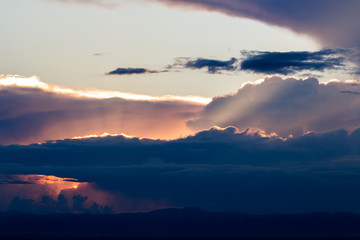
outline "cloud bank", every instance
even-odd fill
[[[200,98],[168,96],[156,98],[148,96],[96,90],[77,90],[47,85],[34,78],[8,77],[0,78],[0,144],[26,144],[53,139],[62,139],[93,134],[114,133],[122,133],[144,137],[159,138],[175,138],[191,132],[185,125],[185,121],[194,117],[204,105],[196,101]]]
[[[166,141],[132,138],[126,138],[122,136],[98,138],[65,140],[38,145],[20,146],[0,146],[0,173],[7,175],[40,172],[44,174],[71,177],[83,182],[95,183],[98,190],[92,193],[88,185],[87,191],[71,190],[73,195],[80,195],[84,198],[94,196],[101,197],[103,192],[110,193],[115,199],[111,202],[96,201],[99,205],[118,206],[117,211],[132,211],[172,206],[176,207],[193,206],[211,210],[235,210],[251,213],[275,213],[327,211],[345,211],[360,212],[359,203],[360,171],[359,158],[360,160],[359,129],[351,133],[344,130],[339,130],[320,134],[312,133],[286,140],[274,135],[266,135],[262,130],[252,129],[242,132],[232,127],[223,129],[213,128],[182,139]],[[8,183],[8,192],[22,184]],[[45,204],[41,197],[34,201],[36,206]],[[13,199],[23,191],[14,191]],[[23,199],[36,199],[21,197],[14,204]],[[80,209],[88,209],[91,204]],[[52,200],[59,202],[58,198]]]
[[[0,144],[27,144],[44,141],[93,135],[112,134],[123,134],[141,137],[171,139],[187,135],[195,131],[217,126],[223,127],[234,126],[242,130],[249,128],[257,128],[262,129],[269,133],[273,132],[283,137],[294,136],[299,136],[309,131],[322,132],[333,131],[339,129],[353,130],[360,127],[359,111],[360,107],[360,83],[356,81],[330,81],[326,83],[319,83],[317,79],[313,78],[302,80],[292,78],[268,77],[263,81],[244,84],[236,93],[223,96],[215,97],[209,104],[205,105],[209,100],[199,97],[185,97],[167,96],[158,98],[154,97],[116,92],[95,90],[79,90],[48,85],[34,78],[4,77],[0,81]]]
[[[234,94],[227,95],[220,97],[215,97],[211,103],[207,105],[200,115],[199,119],[191,121],[188,124],[194,129],[204,129],[215,125],[220,127],[235,126],[242,130],[250,127],[259,128],[269,132],[274,132],[284,137],[290,135],[299,136],[309,131],[323,132],[341,129],[353,130],[360,127],[360,99],[358,94],[360,91],[360,83],[357,81],[349,81],[345,82],[335,81],[330,81],[326,83],[319,83],[317,79],[311,78],[300,80],[293,78],[283,79],[279,77],[268,77],[263,80],[256,83],[246,83]]]

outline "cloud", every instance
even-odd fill
[[[264,23],[287,28],[299,33],[305,33],[319,40],[326,46],[328,45],[342,47],[358,47],[360,42],[360,30],[357,23],[359,16],[360,2],[356,0],[339,1],[337,0],[320,0],[316,1],[308,0],[297,0],[293,1],[281,0],[264,1],[262,0],[227,0],[223,1],[203,0],[156,0],[159,2],[172,6],[191,7],[189,8],[211,11],[217,11],[232,16],[248,18],[264,22]]]
[[[91,204],[81,207],[85,196],[101,205],[113,206],[118,203],[115,211],[133,211],[145,209],[154,209],[167,206],[178,207],[193,206],[211,210],[235,210],[252,213],[334,211],[347,211],[360,212],[358,205],[360,195],[358,190],[360,186],[359,161],[360,157],[359,130],[350,133],[344,130],[339,130],[320,134],[312,133],[297,137],[285,139],[275,135],[268,135],[257,129],[250,129],[242,132],[233,127],[223,129],[217,128],[202,131],[192,136],[175,140],[166,141],[132,138],[126,138],[122,136],[84,139],[72,139],[25,146],[0,146],[0,174],[14,174],[32,172],[76,178],[83,182],[96,183],[96,191],[91,192],[93,184],[62,192],[69,202],[73,198],[67,196],[81,195],[75,209],[89,209]],[[19,199],[34,199],[30,204],[40,205],[45,192],[32,188],[33,193],[42,194],[37,197],[19,197]],[[109,193],[114,197],[114,201],[105,203],[93,197],[102,197],[101,191]],[[0,192],[2,196],[8,196],[11,189],[22,184],[7,184],[8,188]],[[11,196],[24,193],[18,189]],[[44,187],[44,184],[30,184],[38,187]],[[29,189],[28,185],[21,189]],[[72,209],[73,204],[67,204]]]
[[[10,77],[0,77],[0,144],[26,144],[53,139],[61,139],[94,134],[113,133],[124,133],[128,135],[135,135],[140,137],[161,138],[173,138],[192,132],[185,126],[185,121],[192,118],[203,108],[203,104],[197,102],[206,99],[199,97],[181,97],[173,96],[155,97],[110,91],[92,90],[79,90],[49,85],[42,82],[35,78]]]
[[[323,71],[329,69],[338,69],[343,67],[344,57],[336,55],[340,52],[343,52],[344,50],[325,49],[315,52],[308,52],[304,51],[300,52],[248,52],[244,51],[242,52],[246,57],[241,63],[241,70],[247,71],[251,71],[256,73],[275,74],[285,74],[283,75],[292,74],[301,71],[307,70],[312,71]]]
[[[306,51],[275,52],[257,51],[250,51],[242,50],[240,58],[232,58],[226,61],[202,58],[193,59],[189,58],[177,58],[174,64],[168,66],[167,69],[182,69],[186,68],[191,69],[200,69],[207,68],[207,73],[220,73],[224,72],[229,73],[235,73],[241,71],[248,71],[265,74],[281,74],[285,75],[292,74],[297,74],[304,71],[311,72],[312,77],[314,75],[313,71],[324,72],[325,70],[340,71],[344,71],[348,73],[354,73],[354,67],[352,62],[356,62],[355,56],[357,51],[352,49],[337,48],[339,49],[323,49],[319,51],[312,52]]]
[[[197,69],[207,68],[209,73],[217,73],[224,70],[225,71],[232,71],[236,70],[236,62],[237,62],[236,58],[231,58],[230,60],[226,61],[225,61],[210,59],[199,58],[195,60],[191,60],[187,61],[184,65],[184,68]]]
[[[349,81],[345,82],[335,81],[330,81],[326,83],[319,83],[317,79],[313,78],[309,78],[304,80],[292,78],[283,79],[279,77],[267,77],[263,81],[255,83],[246,83],[234,94],[214,98],[212,102],[206,106],[197,120],[193,120],[188,123],[193,129],[201,129],[208,128],[215,125],[221,127],[225,127],[230,125],[235,126],[242,130],[251,127],[263,129],[267,132],[274,132],[284,137],[288,136],[289,134],[298,136],[309,131],[324,132],[339,129],[353,130],[360,127],[360,119],[359,115],[360,103],[360,97],[356,94],[344,94],[350,92],[360,92],[360,83],[357,81]]]
[[[0,130],[2,142],[32,142],[39,139],[44,139],[93,134],[93,131],[116,133],[123,132],[134,135],[181,133],[185,132],[185,122],[194,119],[188,124],[197,129],[203,129],[214,125],[225,126],[206,129],[186,137],[169,140],[157,140],[109,134],[103,136],[51,141],[41,144],[0,146],[0,209],[6,209],[10,206],[42,212],[59,211],[59,205],[78,211],[101,211],[101,206],[113,207],[114,212],[139,211],[168,207],[194,206],[210,210],[234,210],[252,213],[334,211],[346,211],[359,212],[360,160],[359,97],[360,83],[356,81],[319,83],[315,78],[303,79],[272,77],[253,83],[246,83],[234,94],[215,98],[206,106],[186,100],[164,99],[113,92],[80,90],[48,85],[35,78],[3,77],[0,81]],[[62,193],[67,200],[67,206],[59,197]],[[73,196],[79,196],[73,206]]]
[[[132,199],[117,192],[111,192],[100,189],[96,183],[73,181],[76,179],[63,178],[50,175],[28,174],[0,174],[0,178],[3,180],[0,184],[0,211],[17,211],[40,214],[59,213],[91,213],[98,214],[103,213],[131,211],[145,211],[168,206],[161,203],[155,203],[147,199]],[[15,179],[21,179],[25,181],[12,181]],[[87,167],[83,166],[85,173]]]
[[[156,71],[150,70],[143,68],[117,68],[117,69],[106,74],[111,75],[126,75],[137,74],[154,73],[165,72],[163,71]]]
[[[85,206],[88,197],[80,195],[74,195],[71,200],[72,200],[72,206],[70,206],[68,199],[64,195],[60,194],[56,200],[55,200],[48,196],[42,196],[39,201],[32,199],[23,199],[19,197],[13,198],[10,204],[7,209],[7,211],[12,211],[28,213],[39,214],[62,213],[81,213],[104,214],[108,214],[112,213],[112,207],[99,205],[98,203],[94,202],[88,207]]]

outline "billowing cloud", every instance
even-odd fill
[[[353,130],[360,127],[360,100],[359,95],[348,93],[360,92],[360,83],[357,81],[349,81],[345,82],[335,81],[330,81],[326,83],[319,83],[317,79],[313,78],[309,78],[304,80],[292,78],[283,79],[279,77],[268,77],[263,80],[255,83],[246,83],[234,94],[214,98],[212,102],[208,104],[200,115],[199,119],[189,122],[189,126],[195,129],[203,129],[216,125],[221,127],[225,127],[231,125],[243,129],[251,127],[259,128],[269,132],[275,132],[285,137],[290,134],[299,136],[308,131],[324,132],[339,129]]]
[[[118,68],[115,70],[111,71],[108,73],[106,74],[113,75],[126,75],[137,74],[154,73],[159,73],[160,71],[149,70],[144,68]],[[161,72],[163,72],[162,70]]]
[[[185,126],[185,121],[192,118],[203,108],[203,104],[198,102],[206,98],[196,97],[180,97],[174,96],[154,97],[111,91],[89,90],[79,90],[48,85],[35,78],[9,77],[0,78],[0,144],[25,144],[53,139],[61,139],[94,134],[113,133],[122,133],[144,137],[159,138],[174,138],[192,132]]]
[[[64,176],[88,183],[75,189],[61,191],[68,201],[68,206],[72,209],[72,196],[82,195],[80,200],[88,197],[83,208],[81,200],[77,209],[88,211],[94,201],[100,205],[114,207],[115,212],[157,209],[163,207],[176,207],[193,206],[211,210],[235,210],[252,213],[271,213],[327,211],[346,211],[359,212],[360,160],[359,129],[351,133],[344,130],[339,130],[320,134],[310,133],[303,136],[286,139],[281,138],[274,134],[268,135],[257,129],[249,129],[242,132],[233,127],[223,129],[213,128],[182,139],[166,141],[132,138],[127,138],[122,136],[82,139],[73,139],[26,146],[0,146],[0,173],[7,175],[37,173],[48,175]],[[7,194],[5,190],[1,192],[2,196],[12,196],[8,204],[19,194],[13,205],[21,200],[31,201],[36,205],[47,206],[42,198],[46,192],[38,190],[45,184],[26,184],[24,192],[15,186],[25,186],[20,183],[8,183]],[[114,200],[101,202],[102,193],[110,193]],[[38,197],[20,195],[32,189]],[[60,201],[59,196],[51,198],[56,202]]]
[[[344,1],[332,0],[319,0],[315,1],[309,0],[295,0],[291,1],[285,0],[225,0],[221,1],[209,0],[156,0],[169,5],[174,6],[189,7],[194,9],[198,9],[221,12],[232,16],[248,18],[264,22],[268,24],[284,27],[292,30],[298,33],[304,33],[314,37],[319,40],[325,45],[344,47],[358,47],[360,42],[360,29],[358,25],[360,2],[356,0],[348,0]]]
[[[344,66],[344,57],[336,55],[340,52],[343,52],[344,50],[325,49],[315,52],[308,52],[304,51],[300,52],[249,52],[243,51],[243,53],[246,57],[241,63],[241,70],[250,71],[257,73],[274,74],[284,74],[284,75],[296,73],[297,72],[306,70],[311,71],[322,71],[330,69],[338,69]]]

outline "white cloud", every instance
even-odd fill
[[[301,135],[309,131],[325,132],[340,129],[353,130],[360,127],[360,82],[356,81],[350,81],[342,82],[334,80],[326,83],[319,83],[317,79],[313,78],[309,78],[304,80],[292,78],[283,79],[275,76],[267,78],[263,81],[255,83],[246,83],[234,94],[215,98],[210,104],[206,106],[199,119],[189,122],[189,125],[195,129],[203,129],[216,125],[221,127],[225,127],[230,125],[238,127],[241,130],[251,127],[263,129],[268,132],[275,132],[284,137],[290,135]]]

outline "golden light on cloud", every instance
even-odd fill
[[[209,103],[213,99],[199,96],[174,96],[170,95],[160,96],[150,96],[146,95],[115,91],[93,89],[89,89],[83,90],[60,86],[47,84],[48,83],[41,82],[37,76],[27,77],[20,76],[16,75],[0,75],[0,86],[7,86],[26,87],[39,88],[45,91],[60,94],[69,95],[75,97],[82,97],[98,99],[120,98],[128,100],[141,101],[182,101],[200,104],[205,105]]]
[[[93,89],[78,89],[53,85],[42,82],[35,76],[29,78],[18,76],[9,76],[0,75],[0,91],[4,92],[3,97],[3,113],[0,117],[0,121],[12,121],[15,125],[0,130],[0,145],[40,143],[53,140],[96,137],[115,136],[119,134],[126,137],[133,136],[141,138],[164,139],[173,139],[194,133],[186,124],[187,121],[197,118],[198,114],[211,99],[195,96],[153,96]],[[9,98],[18,100],[12,102],[12,106],[8,108],[7,103]],[[20,119],[28,118],[26,122]]]
[[[31,174],[0,174],[0,195],[3,196],[3,202],[0,202],[0,210],[4,210],[13,203],[14,199],[25,199],[30,200],[31,203],[44,207],[47,203],[42,200],[48,198],[53,199],[49,202],[56,203],[60,198],[64,199],[69,208],[65,211],[78,212],[76,209],[71,209],[72,203],[74,202],[74,198],[81,198],[86,201],[83,205],[84,208],[90,208],[95,201],[96,203],[104,206],[110,204],[109,201],[113,201],[114,197],[111,193],[99,189],[94,183],[80,182],[74,178],[64,178],[51,175]],[[53,211],[58,211],[59,209],[54,208]],[[47,207],[55,207],[50,205]]]
[[[27,87],[31,87],[45,89],[49,89],[49,86],[45,83],[41,82],[37,76],[28,77],[24,77],[16,75],[11,75],[3,76],[5,75],[0,75],[0,86],[8,86]]]
[[[80,182],[76,179],[72,178],[65,178],[49,175],[27,174],[29,175],[12,175],[7,177],[7,179],[11,179],[11,182],[15,182],[27,184],[36,184],[43,185],[49,188],[52,196],[55,197],[59,195],[63,190],[73,189],[77,189],[81,186],[89,184],[86,182]]]
[[[105,132],[106,133],[100,134],[94,134],[82,136],[77,136],[70,139],[80,139],[97,138],[106,137],[110,136],[113,137],[118,136],[122,136],[126,138],[133,138],[136,136],[132,136],[128,135],[121,133],[123,134],[113,134]]]

